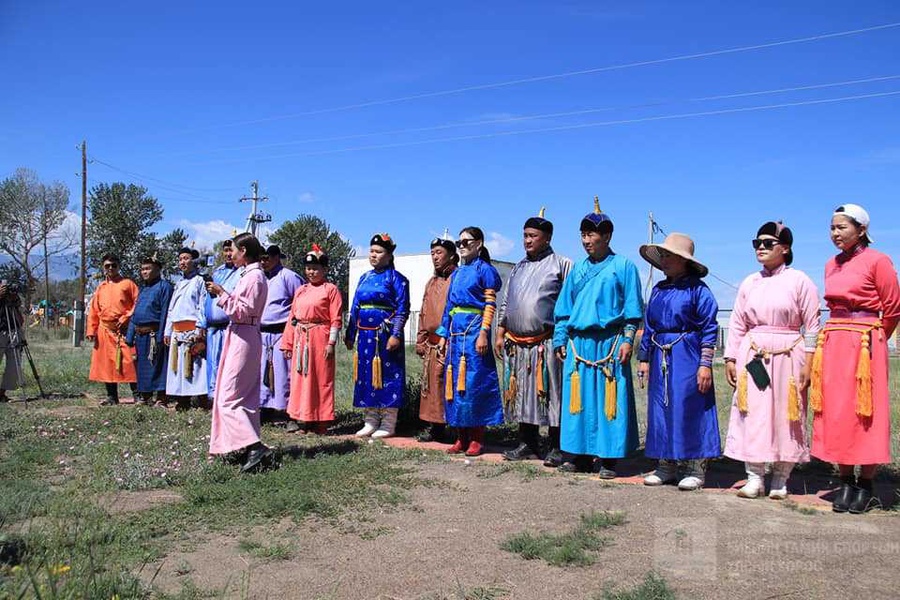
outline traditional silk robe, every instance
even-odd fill
[[[335,357],[325,358],[327,345],[336,343],[341,325],[342,309],[342,299],[339,289],[329,281],[316,285],[308,283],[300,287],[296,292],[280,347],[281,352],[292,352],[292,357],[288,359],[290,378],[290,398],[287,407],[288,415],[295,420],[305,422],[331,421],[335,419],[334,406]]]
[[[887,339],[893,334],[900,319],[900,289],[895,268],[887,255],[870,248],[859,247],[855,253],[840,255],[829,260],[825,269],[825,300],[831,312],[824,329],[820,388],[822,392],[822,411],[814,414],[812,454],[823,461],[852,465],[878,464],[891,462],[890,427],[891,411],[888,378],[889,369]],[[868,332],[871,381],[871,417],[860,416],[857,412],[857,372],[863,340],[863,332]]]
[[[638,360],[650,363],[645,455],[652,458],[682,460],[718,457],[721,453],[714,387],[703,393],[698,390],[697,373],[700,366],[711,367],[718,333],[717,317],[718,305],[709,288],[697,276],[689,275],[672,282],[666,280],[657,284],[652,291],[646,309],[643,334],[638,354]]]
[[[624,457],[639,446],[631,364],[620,365],[617,360],[619,349],[625,338],[623,332],[635,332],[642,317],[642,300],[638,269],[630,260],[611,252],[603,260],[595,261],[589,257],[577,263],[565,281],[555,309],[554,349],[565,347],[567,352],[563,372],[561,435],[561,448],[564,452],[610,458]],[[603,368],[576,361],[576,355],[586,361],[601,361],[613,378],[616,391],[615,418],[608,419],[605,412],[607,378]],[[580,409],[572,398],[572,373],[577,369],[580,381]]]
[[[261,407],[285,411],[290,395],[290,386],[291,376],[288,361],[280,350],[282,337],[285,330],[296,291],[307,282],[292,270],[280,265],[266,274],[268,286],[266,305],[262,316],[261,333],[263,348],[263,359],[260,368],[261,379],[260,398]]]
[[[490,334],[488,328],[488,348],[482,356],[477,353],[475,347],[485,319],[491,320],[496,307],[496,295],[503,285],[498,272],[491,264],[479,257],[467,264],[463,264],[451,275],[448,296],[441,325],[437,331],[437,336],[448,339],[445,376],[445,408],[446,422],[453,427],[472,427],[498,425],[504,421],[499,382]],[[460,366],[465,356],[465,370]]]
[[[216,298],[208,294],[205,305],[205,312],[207,328],[206,343],[207,378],[209,383],[209,390],[208,394],[211,399],[214,395],[216,378],[221,355],[228,318],[224,311],[216,303]],[[223,264],[216,268],[212,274],[212,280],[229,292],[233,291],[240,277],[240,271],[236,267]]]
[[[213,404],[210,443],[210,454],[224,454],[241,449],[260,441],[260,374],[256,366],[261,361],[262,351],[259,324],[266,301],[267,281],[258,263],[252,263],[245,267],[233,292],[220,295],[215,303],[229,316],[229,324],[226,330],[221,363],[219,367]]]
[[[451,264],[440,273],[436,272],[426,283],[418,324],[416,351],[424,360],[420,402],[419,417],[423,422],[445,424],[444,407],[444,360],[438,353],[438,343],[440,339],[436,332],[441,323],[447,299],[451,275],[456,269],[456,264]]]
[[[206,396],[208,392],[208,384],[205,351],[196,356],[191,353],[191,345],[204,337],[201,331],[206,329],[205,306],[207,295],[204,281],[198,272],[194,271],[175,284],[169,307],[164,335],[170,339],[169,350],[169,363],[167,371],[166,390],[167,394],[173,396]],[[195,327],[185,331],[175,331],[175,323],[194,321]]]
[[[410,311],[409,286],[407,278],[391,267],[381,270],[372,270],[361,275],[352,304],[345,338],[355,344],[356,378],[354,389],[354,406],[362,408],[399,408],[403,402],[405,390],[405,358],[404,327]],[[386,346],[390,336],[397,336],[401,342],[400,347],[392,352],[387,351]],[[373,377],[373,362],[376,356],[380,359],[382,377]]]
[[[91,300],[86,332],[86,336],[97,336],[91,360],[89,380],[107,383],[136,382],[136,373],[130,350],[125,343],[124,336],[133,313],[138,295],[138,289],[135,283],[128,279],[120,278],[115,281],[104,281],[98,286]]]
[[[819,305],[817,288],[805,273],[782,265],[774,271],[763,270],[749,276],[741,283],[730,319],[724,357],[735,359],[740,389],[747,389],[747,413],[739,409],[739,390],[734,393],[724,454],[729,457],[748,462],[809,462],[809,452],[806,431],[806,393],[799,394],[799,418],[793,422],[789,417],[790,381],[798,382],[819,328]],[[770,355],[764,363],[772,383],[764,390],[759,390],[744,367],[762,350],[789,352]]]
[[[508,331],[503,358],[505,412],[507,420],[522,423],[559,427],[561,394],[562,364],[553,352],[552,337],[554,326],[554,308],[564,281],[572,267],[572,260],[557,254],[549,246],[546,251],[532,259],[526,257],[513,268],[498,313],[499,325]]]
[[[125,342],[134,348],[137,358],[137,391],[144,393],[166,390],[166,371],[168,364],[168,348],[163,344],[163,339],[169,304],[173,290],[172,284],[165,280],[159,279],[140,289],[134,312],[129,324]],[[156,331],[137,333],[137,327],[156,327]]]

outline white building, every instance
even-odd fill
[[[394,258],[395,268],[409,280],[410,302],[410,316],[405,329],[405,338],[407,343],[414,343],[418,326],[418,314],[421,309],[426,283],[432,277],[434,270],[430,254],[396,254]],[[367,256],[351,258],[349,268],[349,302],[352,302],[361,275],[371,269]],[[492,260],[492,264],[498,271],[505,287],[514,263],[496,260]],[[502,291],[497,300],[502,296]]]

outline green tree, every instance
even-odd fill
[[[90,216],[87,234],[87,256],[91,268],[97,269],[104,254],[110,252],[119,256],[121,263],[121,272],[123,276],[138,280],[140,261],[144,256],[151,255],[157,250],[157,238],[150,228],[162,219],[163,209],[156,198],[148,194],[148,190],[141,186],[117,182],[110,185],[100,184],[90,190],[88,204]]]
[[[348,241],[322,219],[314,215],[302,214],[295,219],[284,223],[268,238],[270,242],[278,245],[288,257],[287,262],[288,266],[302,274],[302,259],[314,243],[318,244],[329,257],[328,279],[339,287],[346,303],[349,290],[349,260],[355,256],[355,251]]]
[[[40,181],[35,171],[20,167],[13,175],[0,182],[0,252],[9,256],[22,273],[24,279],[23,300],[29,304],[38,286],[40,275],[44,278],[45,294],[49,292],[49,263],[56,256],[64,255],[77,245],[76,236],[64,226],[68,207],[69,191],[65,184],[58,181],[48,185]]]
[[[155,245],[156,249],[157,257],[162,264],[162,271],[163,277],[169,277],[179,272],[177,266],[178,250],[184,246],[188,236],[182,229],[177,228],[157,240]]]

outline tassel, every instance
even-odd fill
[[[459,372],[457,377],[457,381],[456,390],[461,393],[464,393],[466,390],[466,380],[467,372],[466,357],[464,353],[460,358],[459,365]]]
[[[737,398],[737,406],[739,411],[742,415],[746,415],[748,412],[748,374],[746,369],[742,369],[738,377]]]
[[[372,388],[375,390],[379,390],[383,389],[382,372],[382,361],[380,356],[376,354],[372,362]]]
[[[295,369],[297,373],[301,373],[302,371],[301,361],[300,346],[299,338],[294,346],[293,353],[293,358],[295,362]],[[356,379],[355,372],[355,363],[354,365],[354,374],[353,376],[354,380],[354,384]]]
[[[569,410],[570,414],[576,414],[581,413],[582,409],[581,394],[581,386],[580,375],[578,371],[578,363],[575,362],[572,373],[570,377],[570,395]]]
[[[544,364],[543,347],[538,352],[538,358],[535,371],[535,385],[536,393],[539,398],[544,396],[546,393],[544,382]]]
[[[445,401],[452,402],[454,397],[453,386],[453,373],[452,364],[448,362],[445,377]]]
[[[192,380],[193,376],[193,355],[191,354],[190,345],[188,344],[184,344],[184,362],[185,380]]]
[[[178,356],[177,349],[178,345],[175,339],[171,339],[170,342],[169,362],[172,373],[177,374],[178,372]]]
[[[353,353],[352,363],[352,377],[354,385],[358,382],[358,375],[359,357],[358,350],[355,349]]]
[[[609,375],[605,375],[605,415],[608,421],[612,421],[616,419],[617,411],[617,381],[611,369]]]
[[[121,339],[117,337],[116,341],[117,345],[115,357],[115,367],[116,371],[120,373],[122,372],[123,358],[123,353],[121,345]]]
[[[810,406],[815,413],[821,413],[823,408],[823,383],[822,379],[823,361],[823,349],[825,338],[825,332],[819,332],[817,339],[816,349],[812,360],[811,375]]]
[[[796,422],[800,421],[800,402],[799,393],[794,376],[791,375],[788,380],[788,417],[791,422]]]
[[[862,333],[860,352],[856,376],[857,380],[857,391],[856,414],[861,417],[870,418],[873,412],[872,395],[871,359],[870,354],[870,332]]]
[[[274,363],[270,356],[270,358],[267,362],[266,371],[266,385],[273,393],[275,386],[275,378]]]
[[[509,380],[509,385],[507,390],[506,395],[507,404],[510,405],[514,404],[518,394],[517,378],[515,374],[511,374]]]
[[[307,376],[309,372],[310,355],[309,342],[308,338],[305,342],[304,347],[302,353],[302,375]]]

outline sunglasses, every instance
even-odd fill
[[[106,269],[118,268],[119,265],[116,263],[105,263],[107,264],[103,264],[103,268]]]
[[[475,242],[477,240],[471,239],[460,239],[462,240],[457,240],[455,243],[456,247],[461,249],[468,248],[471,244]]]
[[[765,250],[772,250],[775,246],[780,244],[780,241],[773,239],[766,239],[762,240],[758,239],[753,239],[752,244],[754,250],[758,250],[762,246]]]

